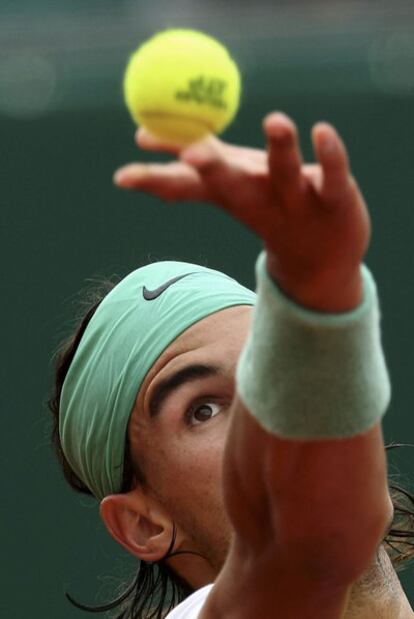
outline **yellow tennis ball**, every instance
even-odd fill
[[[124,78],[124,93],[127,106],[135,122],[146,127],[150,132],[170,142],[184,145],[200,139],[210,133],[220,133],[233,120],[239,105],[241,87],[239,70],[226,49],[219,41],[201,32],[187,29],[172,29],[157,34],[140,46],[131,57],[128,63]]]

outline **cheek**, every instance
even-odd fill
[[[151,461],[148,473],[148,479],[152,492],[164,507],[178,527],[187,547],[194,549],[209,558],[210,563],[220,569],[227,554],[232,533],[231,526],[225,511],[222,488],[222,464],[227,424],[218,423],[215,428],[203,428],[201,432],[188,432],[176,435],[170,432],[169,441],[162,444],[157,451],[157,458]]]
[[[197,505],[203,505],[203,509],[209,508],[206,503],[212,508],[222,504],[222,463],[225,440],[225,433],[218,427],[225,424],[216,424],[217,428],[207,432],[207,428],[184,432],[177,435],[170,435],[169,441],[160,440],[156,458],[152,460],[148,476],[151,487],[160,499],[171,504],[175,503],[183,506],[191,503],[193,512]]]

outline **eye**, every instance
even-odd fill
[[[187,412],[186,417],[187,423],[190,425],[198,425],[207,421],[208,421],[219,413],[222,407],[222,406],[216,403],[210,402],[206,402],[192,408]]]

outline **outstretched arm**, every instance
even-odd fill
[[[201,615],[205,619],[233,616],[242,619],[255,616],[272,617],[275,611],[286,619],[305,618],[333,619],[342,615],[350,585],[370,563],[391,518],[382,435],[379,423],[360,434],[339,439],[291,439],[265,430],[240,398],[236,396],[224,463],[226,505],[236,533],[231,552]],[[295,125],[283,114],[271,114],[263,121],[267,142],[267,152],[228,145],[212,138],[179,152],[140,130],[137,139],[143,148],[175,152],[180,160],[167,164],[132,164],[118,171],[114,180],[121,186],[148,190],[167,199],[205,200],[219,205],[259,234],[265,244],[267,272],[282,293],[296,304],[315,312],[335,314],[352,311],[362,302],[361,262],[369,241],[369,219],[363,199],[350,172],[345,147],[334,129],[323,122],[313,128],[313,141],[317,164],[303,165]],[[314,406],[323,399],[323,394],[315,393]]]

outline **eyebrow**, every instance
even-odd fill
[[[160,412],[163,404],[170,395],[184,385],[197,379],[211,377],[219,374],[220,370],[218,366],[201,364],[193,364],[184,367],[159,382],[155,386],[150,398],[149,405],[150,418],[156,417]]]

